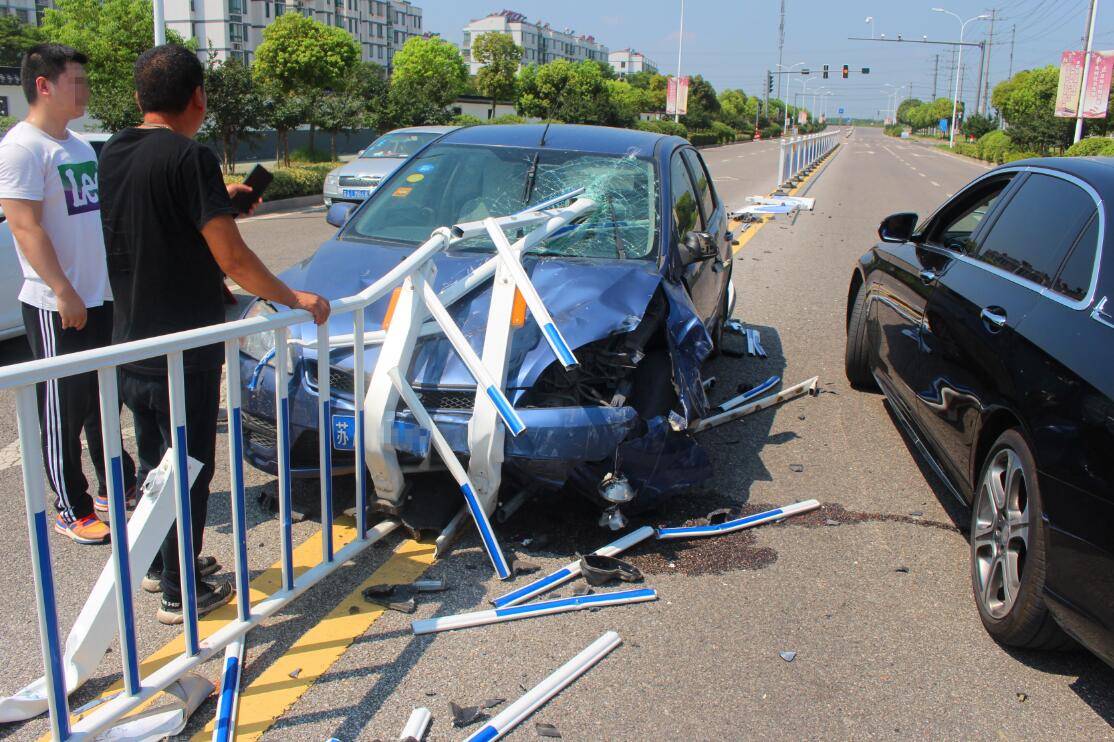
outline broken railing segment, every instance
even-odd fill
[[[581,574],[581,563],[579,559],[545,577],[539,579],[512,592],[491,601],[497,608],[514,606],[525,602],[576,578]],[[593,554],[604,556],[614,556],[654,535],[654,529],[648,526],[644,526],[597,550]]]
[[[413,709],[413,710],[399,738],[400,742],[404,742],[408,740],[414,740],[421,742],[429,728],[431,721],[431,714],[430,709],[423,707]]]
[[[663,540],[714,536],[721,535],[754,527],[814,510],[820,508],[820,503],[814,499],[810,499],[779,508],[711,525],[681,527],[659,528],[657,532],[657,539]]]
[[[758,385],[735,397],[721,403],[716,407],[721,411],[728,411],[753,400],[766,392],[771,390],[780,383],[781,378],[775,375]]]
[[[476,498],[475,493],[467,474],[458,460],[454,452],[412,389],[396,367],[387,371],[389,378],[420,425],[429,431],[434,446],[450,473],[454,477],[464,496],[468,510],[472,517],[480,534],[483,545],[500,579],[509,579],[512,575],[511,569],[500,547],[486,513]]]
[[[230,742],[234,739],[239,700],[245,642],[244,637],[240,637],[227,646],[221,678],[212,742]],[[241,600],[247,600],[245,595]]]
[[[694,434],[727,423],[807,394],[815,396],[818,392],[818,377],[813,377],[809,379],[775,394],[700,420],[689,427],[689,431]]]
[[[421,620],[412,622],[412,631],[416,635],[435,633],[565,612],[652,601],[658,599],[656,590],[648,588],[637,589],[574,597],[475,612]]]
[[[466,738],[465,742],[489,742],[499,739],[508,733],[536,710],[586,672],[623,642],[616,632],[608,631],[572,659],[490,720],[478,731]]]

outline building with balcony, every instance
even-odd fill
[[[658,73],[658,68],[657,64],[638,51],[631,48],[610,52],[607,59],[618,77],[622,78],[629,74],[640,72]]]
[[[542,64],[560,59],[577,62],[589,59],[607,63],[608,59],[608,48],[589,35],[579,35],[570,29],[559,30],[544,22],[530,22],[525,15],[509,10],[504,10],[470,22],[463,30],[462,54],[471,74],[475,75],[483,65],[474,61],[471,54],[472,41],[481,34],[493,32],[507,34],[523,49],[521,65]]]
[[[167,26],[186,37],[197,38],[199,45],[199,56],[206,60],[210,46],[223,59],[233,57],[250,64],[255,49],[262,43],[262,32],[274,19],[286,13],[295,12],[347,31],[359,42],[362,60],[374,62],[390,69],[394,55],[411,37],[424,35],[422,9],[407,0],[165,0]]]

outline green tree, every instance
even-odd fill
[[[276,162],[280,161],[290,166],[288,132],[305,122],[310,117],[310,106],[307,98],[299,94],[285,94],[273,83],[259,83],[263,101],[262,125],[276,131]]]
[[[337,161],[336,137],[340,131],[367,128],[378,129],[384,114],[388,87],[382,66],[369,62],[362,62],[352,68],[346,77],[336,89],[325,94],[318,104],[315,117],[322,130],[330,134],[330,153],[333,161]]]
[[[681,121],[690,131],[703,130],[709,129],[713,120],[720,113],[720,104],[713,86],[700,75],[690,76],[687,109],[687,113],[681,117]]]
[[[973,137],[977,140],[986,134],[997,129],[997,124],[996,120],[988,116],[977,114],[973,114],[972,116],[965,118],[962,124],[962,131],[965,136]]]
[[[312,111],[323,90],[338,86],[359,59],[359,46],[349,33],[340,28],[326,25],[297,13],[288,13],[279,17],[263,30],[263,41],[256,50],[252,68],[253,76],[276,94],[283,97],[297,96],[310,101],[305,110]],[[284,162],[289,163],[288,130],[304,122],[305,118],[290,125],[294,108],[280,105],[275,108],[285,108],[291,117],[272,118],[272,125],[275,125]],[[311,150],[313,145],[311,128]]]
[[[492,99],[492,110],[491,117],[495,116],[496,104],[499,99],[508,100],[514,98],[516,90],[516,76],[524,51],[521,47],[517,46],[509,35],[495,32],[481,34],[473,40],[471,53],[474,61],[483,64],[476,76],[475,85],[477,92]]]
[[[55,8],[46,10],[41,30],[46,39],[52,42],[67,44],[83,52],[90,59],[86,70],[91,90],[88,111],[90,115],[98,119],[107,130],[113,132],[139,123],[142,119],[134,98],[133,71],[135,61],[142,52],[153,46],[154,24],[150,0],[58,0]],[[168,43],[184,44],[185,40],[177,33],[167,30]],[[196,44],[192,42],[186,45],[196,50]]]
[[[29,24],[24,23],[14,16],[10,15],[0,16],[0,65],[19,67],[22,62],[22,57],[28,48],[43,42],[45,38],[40,29]]]
[[[524,69],[519,76],[520,95],[518,103],[519,114],[573,123],[592,124],[607,124],[615,121],[616,115],[609,97],[607,85],[598,65],[588,59],[577,64],[560,59],[541,66],[532,65]]]
[[[467,88],[468,70],[456,46],[437,37],[429,38],[411,37],[394,57],[394,67],[388,96],[392,123],[399,126],[443,123],[452,118],[447,106]]]
[[[991,101],[1008,125],[1007,134],[1019,149],[1047,153],[1050,149],[1066,147],[1072,143],[1074,119],[1054,117],[1059,71],[1055,66],[1050,66],[1018,72],[1013,77],[998,84],[993,91]]]
[[[923,106],[924,102],[916,98],[909,98],[902,101],[898,106],[896,112],[896,117],[898,122],[912,126],[913,123],[910,117],[912,111],[919,107]]]
[[[633,87],[646,90],[651,94],[649,111],[656,112],[664,111],[666,99],[668,79],[666,76],[646,71],[642,71],[629,74],[623,79]]]
[[[205,77],[205,89],[207,100],[207,115],[202,135],[220,142],[222,147],[224,172],[235,173],[237,144],[251,131],[258,128],[263,124],[265,112],[264,101],[253,82],[250,69],[235,57],[219,62],[214,51],[210,50]]]
[[[748,112],[748,97],[742,90],[734,89],[728,89],[721,92],[718,97],[720,105],[720,120],[736,130],[746,130],[753,126],[754,118],[753,114]]]
[[[605,80],[611,112],[611,119],[610,124],[629,128],[635,125],[639,118],[639,114],[652,111],[653,102],[652,96],[648,90],[634,87],[624,81],[616,80]]]

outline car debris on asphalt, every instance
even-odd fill
[[[581,557],[581,572],[589,586],[602,586],[614,580],[632,583],[641,582],[643,578],[642,574],[636,567],[613,556],[589,554]]]
[[[420,707],[413,710],[400,736],[400,741],[414,740],[416,742],[421,742],[424,738],[430,726],[432,718],[431,712],[428,708]]]
[[[415,635],[429,634],[521,619],[579,610],[592,609],[658,600],[656,589],[644,588],[545,601],[523,606],[514,606],[412,621],[412,630]]]
[[[821,505],[816,499],[810,499],[759,513],[723,522],[705,525],[659,528],[656,536],[660,540],[715,536],[746,529],[818,509]]]

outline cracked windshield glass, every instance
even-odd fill
[[[652,162],[632,157],[528,149],[438,145],[409,164],[385,186],[387,193],[372,201],[343,236],[347,238],[382,240],[412,244],[424,242],[435,228],[517,213],[529,206],[582,187],[597,206],[584,221],[562,229],[533,248],[535,254],[618,259],[642,259],[652,257],[655,251],[657,180]],[[494,251],[491,240],[485,235],[456,243],[455,250]],[[506,234],[512,242],[530,230],[517,229]]]

